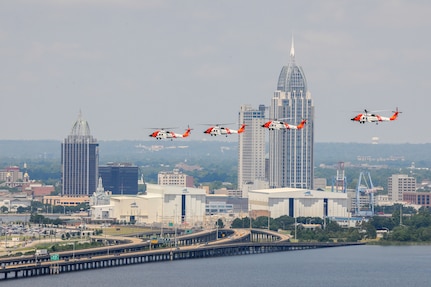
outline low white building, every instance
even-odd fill
[[[146,194],[138,195],[111,195],[109,205],[92,206],[92,213],[95,219],[104,219],[109,211],[109,218],[122,222],[135,222],[139,224],[144,224],[163,223],[163,226],[169,227],[174,225],[188,227],[204,225],[205,217],[205,207],[206,195],[205,190],[201,189],[177,186],[164,186],[152,184],[147,184]]]
[[[269,211],[271,218],[277,218],[284,215],[292,217],[348,217],[348,202],[346,193],[339,193],[293,188],[278,188],[276,189],[265,189],[249,191],[249,205],[250,211]]]

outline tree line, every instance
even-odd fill
[[[295,238],[299,241],[313,241],[326,242],[333,241],[342,242],[344,241],[353,242],[361,240],[372,240],[377,238],[378,231],[382,233],[381,242],[431,242],[431,216],[430,209],[426,208],[420,208],[417,212],[409,208],[403,209],[400,205],[396,205],[391,208],[392,214],[388,216],[377,215],[363,221],[358,225],[354,227],[344,228],[337,223],[329,218],[324,219],[317,217],[302,217],[294,218],[285,215],[277,218],[270,218],[263,216],[253,219],[249,217],[241,218],[236,218],[231,225],[232,228],[254,228],[269,229],[275,231],[284,230],[290,233],[291,238]]]

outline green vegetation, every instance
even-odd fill
[[[73,248],[76,250],[86,249],[91,248],[104,246],[104,244],[100,242],[94,241],[86,241],[82,242],[76,241],[78,242],[58,243],[56,243],[52,245],[47,248],[49,252],[55,252],[68,251],[73,250]]]
[[[403,209],[401,214],[399,205],[395,205],[394,207],[390,207],[393,212],[391,216],[375,216],[358,226],[347,228],[343,228],[337,223],[328,219],[324,222],[321,218],[313,217],[300,217],[296,219],[297,224],[295,229],[295,219],[288,216],[284,216],[274,219],[270,217],[269,222],[270,230],[278,231],[279,229],[288,230],[293,238],[295,238],[295,231],[297,241],[318,241],[322,242],[333,241],[342,242],[346,241],[373,240],[377,239],[377,231],[383,231],[383,236],[379,242],[383,244],[387,243],[408,242],[422,242],[431,243],[431,214],[429,209],[422,208],[416,213],[409,208]],[[251,220],[247,217],[241,219],[237,217],[232,223],[232,228],[249,228],[251,223],[252,228],[257,228],[268,229],[268,217],[263,216]]]
[[[30,220],[28,220],[32,223],[40,224],[44,224],[61,225],[65,223],[60,219],[59,218],[55,219],[51,219],[38,214],[31,214],[30,216]]]

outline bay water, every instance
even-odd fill
[[[237,287],[264,286],[330,286],[334,287],[359,286],[363,287],[368,286],[390,287],[399,286],[431,286],[431,246],[366,246],[337,247],[309,250],[292,251],[252,255],[182,260],[168,262],[148,263],[86,271],[75,272],[21,279],[1,281],[0,287],[18,286],[23,287],[45,287],[49,286],[76,287],[90,286],[95,287],[146,286],[158,287],[175,286],[199,287],[203,286],[226,287],[233,286]]]

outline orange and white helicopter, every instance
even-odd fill
[[[286,122],[278,120],[271,120],[263,124],[262,127],[267,128],[269,129],[267,130],[280,130],[297,129],[299,130],[303,128],[306,122],[306,119],[303,119],[300,124],[296,125],[293,125],[289,124]]]
[[[223,135],[227,137],[228,135],[233,134],[240,134],[244,132],[246,124],[242,124],[240,128],[238,130],[234,130],[229,128],[218,125],[212,126],[204,131],[205,134],[209,134],[212,136],[217,136],[217,135],[221,136]]]
[[[164,128],[156,130],[157,131],[152,132],[149,136],[156,139],[156,140],[167,139],[172,139],[170,140],[177,138],[185,138],[189,136],[192,129],[188,127],[184,133],[182,134],[178,134],[171,131],[165,130]]]
[[[366,109],[365,108],[364,113],[361,113],[357,115],[353,118],[350,120],[363,124],[367,122],[373,122],[377,124],[380,122],[388,121],[392,121],[396,120],[400,112],[397,107],[395,111],[393,111],[393,115],[390,117],[385,117],[378,114],[372,113]]]

